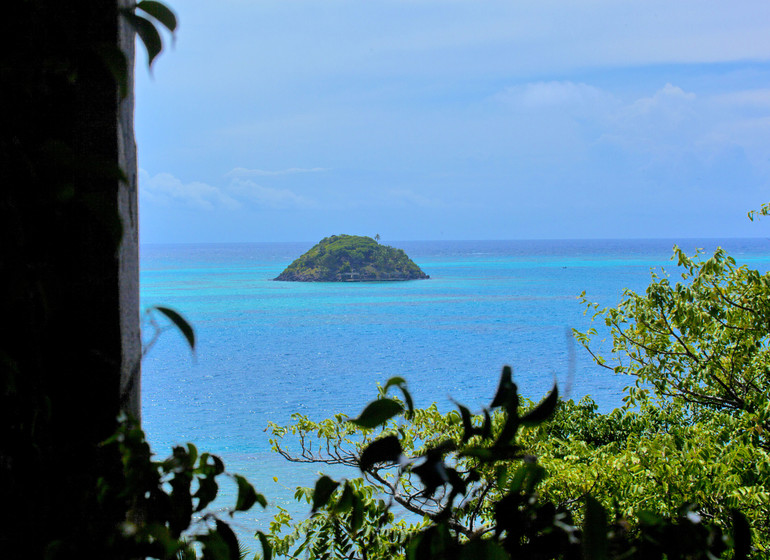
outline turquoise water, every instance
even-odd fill
[[[163,304],[181,312],[195,327],[199,347],[193,357],[177,332],[165,333],[144,360],[142,381],[143,421],[154,449],[163,455],[175,444],[192,440],[201,449],[220,454],[231,471],[244,474],[274,503],[291,506],[294,486],[311,482],[316,470],[286,463],[269,451],[264,428],[269,420],[284,424],[295,411],[319,420],[341,411],[355,416],[376,393],[376,384],[394,375],[406,377],[418,407],[436,401],[446,410],[454,399],[478,411],[492,399],[502,364],[511,364],[522,394],[537,401],[557,379],[562,394],[575,399],[590,393],[604,411],[620,405],[627,380],[595,366],[583,350],[573,344],[567,333],[573,327],[583,330],[591,325],[576,297],[584,290],[590,299],[607,306],[616,304],[624,287],[642,291],[649,282],[650,269],[665,267],[675,275],[671,240],[527,241],[404,242],[390,244],[404,249],[432,279],[406,282],[364,283],[290,283],[270,281],[313,243],[280,243],[216,245],[142,246],[141,257],[141,294],[143,306]],[[765,271],[770,265],[770,243],[763,239],[746,240],[690,240],[678,243],[686,249],[725,247],[739,262]],[[237,518],[236,527],[241,535],[251,534],[266,517],[257,511]]]

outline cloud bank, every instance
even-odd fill
[[[140,197],[146,205],[162,207],[182,206],[197,210],[235,212],[259,209],[284,209],[309,207],[314,205],[314,201],[306,197],[297,194],[288,189],[265,187],[250,180],[239,178],[244,176],[238,168],[224,175],[230,180],[224,182],[223,186],[217,186],[197,181],[184,182],[170,173],[164,172],[152,176],[146,171],[140,168],[139,178]]]
[[[225,177],[230,178],[244,178],[265,177],[269,177],[285,175],[291,175],[303,173],[314,173],[327,171],[327,169],[318,167],[306,169],[307,168],[290,168],[282,170],[271,171],[258,169],[247,169],[242,167],[238,167],[225,174]]]

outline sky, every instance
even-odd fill
[[[140,237],[142,243],[204,243],[270,241],[316,241],[331,234],[380,235],[384,243],[395,240],[769,237],[768,223],[750,223],[745,214],[770,199],[770,5],[769,1],[651,0],[217,0],[167,0],[179,18],[179,30],[149,71],[141,44],[137,45],[135,122],[139,157]]]

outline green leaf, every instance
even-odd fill
[[[153,61],[162,50],[162,40],[154,24],[150,21],[133,13],[127,11],[123,13],[127,20],[134,29],[144,45],[148,55],[148,66],[152,66]]]
[[[145,12],[157,20],[173,33],[176,29],[178,24],[176,16],[167,6],[160,2],[152,0],[142,0],[135,6],[139,9]]]
[[[186,339],[191,350],[195,351],[195,335],[194,330],[187,320],[176,311],[170,308],[162,306],[154,306],[150,308],[156,310],[166,316],[174,325]]]
[[[406,416],[408,419],[412,417],[414,410],[413,398],[407,388],[407,385],[405,379],[399,376],[394,376],[388,380],[384,388],[385,393],[392,386],[397,386],[401,391],[407,406]]]
[[[354,534],[363,526],[364,520],[364,506],[362,501],[358,496],[354,494],[352,502],[352,509],[350,521],[351,529]]]
[[[412,419],[414,412],[414,405],[412,397],[410,393],[406,388],[402,388],[402,392],[404,396],[407,406],[407,410],[406,415],[407,419]]]
[[[546,398],[534,408],[520,418],[520,424],[526,426],[535,426],[540,424],[551,417],[558,403],[558,388],[556,384],[554,384],[553,388]]]
[[[257,531],[256,535],[260,542],[262,548],[263,554],[262,556],[263,560],[272,560],[272,547],[266,535],[261,531]]]
[[[190,466],[194,465],[198,457],[198,453],[197,449],[194,444],[187,442],[187,451],[188,459]]]
[[[424,462],[410,470],[419,477],[421,483],[424,487],[423,494],[430,498],[439,487],[449,482],[447,468],[440,454],[428,454],[425,458]]]
[[[587,494],[585,508],[585,517],[583,529],[583,553],[586,560],[603,560],[607,558],[608,545],[607,538],[607,515],[605,509],[596,499]]]
[[[199,486],[193,497],[198,499],[198,504],[194,511],[199,512],[201,511],[216,498],[218,491],[218,485],[213,476],[209,477],[199,478],[198,481]]]
[[[362,453],[359,460],[359,468],[364,472],[369,470],[373,466],[378,463],[397,463],[403,451],[398,436],[390,435],[378,439],[369,444]]]
[[[353,504],[353,490],[351,485],[349,481],[346,481],[341,495],[334,507],[334,511],[337,513],[343,513],[351,509]]]
[[[193,513],[192,500],[190,492],[191,480],[187,472],[179,472],[171,479],[170,484],[172,490],[170,494],[170,500],[171,510],[169,518],[169,525],[173,538],[179,538],[182,532],[189,527]]]
[[[313,502],[312,511],[314,512],[326,505],[334,492],[339,487],[339,482],[335,481],[328,476],[324,475],[316,481],[315,487],[313,493]]]
[[[538,483],[545,478],[546,472],[545,468],[536,463],[526,463],[527,467],[527,475],[524,482],[524,491],[528,494],[533,494]]]
[[[187,449],[181,446],[175,446],[172,450],[172,455],[163,463],[168,465],[169,470],[178,473],[185,472],[193,468],[193,463]]]
[[[431,526],[408,539],[406,550],[406,556],[407,560],[439,559],[452,558],[452,548],[454,544],[454,540],[447,526],[446,522],[440,522],[435,525]]]
[[[215,473],[215,475],[219,475],[223,473],[225,469],[223,461],[219,457],[215,455],[211,455],[211,458],[214,463]]]
[[[217,529],[210,529],[207,534],[199,536],[198,539],[203,546],[203,560],[231,560],[230,552],[230,548],[223,536]]]
[[[504,366],[501,375],[497,391],[492,403],[490,406],[493,408],[506,405],[513,398],[518,399],[516,386],[512,380],[512,370],[510,366]]]
[[[238,494],[234,511],[248,511],[257,501],[263,508],[267,506],[267,502],[263,495],[257,493],[254,488],[245,477],[236,474],[232,476],[236,480],[238,488]]]
[[[457,404],[458,409],[459,408],[461,415],[463,427],[463,431],[462,442],[466,442],[475,435],[476,431],[472,423],[471,415],[469,409],[463,405]]]
[[[488,409],[484,409],[483,413],[484,415],[484,419],[481,432],[482,439],[490,439],[492,434],[492,421],[490,413]]]
[[[465,448],[462,451],[461,456],[466,457],[473,457],[483,462],[491,461],[496,459],[496,456],[492,449],[486,447],[476,446]]]
[[[545,475],[545,469],[541,466],[535,463],[523,463],[510,478],[508,484],[508,491],[514,494],[519,493],[529,494],[533,493],[536,485],[542,480]]]
[[[659,515],[649,511],[643,510],[639,512],[638,511],[637,516],[643,525],[652,526],[658,526],[663,525],[663,518]]]
[[[226,523],[218,519],[216,521],[216,529],[223,541],[227,545],[228,551],[228,560],[240,560],[240,549],[236,535],[234,533],[227,523]]]
[[[459,555],[459,560],[510,560],[510,556],[505,551],[498,543],[490,539],[473,539],[463,545]]]
[[[527,473],[527,464],[522,464],[515,472],[510,478],[508,484],[508,490],[513,493],[519,493],[522,489],[524,480]]]
[[[514,443],[519,428],[521,424],[518,415],[518,396],[514,385],[513,396],[505,406],[506,414],[503,426],[499,433],[493,447],[500,448],[510,447]]]
[[[351,422],[362,428],[374,428],[386,422],[393,417],[404,411],[403,406],[395,400],[386,398],[382,398],[371,402],[364,410],[358,418],[351,420]]]
[[[406,384],[405,378],[399,376],[395,376],[388,379],[383,390],[386,391],[392,386],[397,386],[400,388]]]

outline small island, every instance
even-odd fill
[[[403,250],[379,244],[375,239],[365,236],[336,235],[325,238],[289,265],[275,280],[279,281],[326,282],[400,281],[430,278],[406,254]]]

